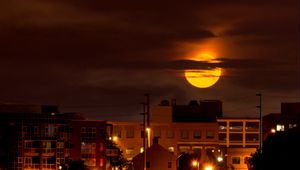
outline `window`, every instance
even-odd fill
[[[222,131],[226,131],[227,126],[227,122],[219,122],[219,130]]]
[[[198,156],[202,155],[201,154],[202,147],[200,146],[193,146],[192,149],[195,155],[196,154]]]
[[[161,134],[161,131],[158,129],[154,129],[154,137],[156,137],[160,138]]]
[[[181,130],[181,139],[188,139],[189,138],[188,131],[187,130],[183,130],[182,132]]]
[[[114,131],[114,135],[119,137],[120,139],[122,135],[121,134],[121,128],[120,127],[116,127],[112,130]]]
[[[145,135],[144,130],[141,130],[141,138],[144,138]]]
[[[146,168],[150,168],[150,161],[147,161],[146,164]]]
[[[132,148],[127,148],[129,149],[125,149],[127,150],[125,151],[127,155],[133,155],[134,153],[134,149]]]
[[[225,142],[226,140],[226,133],[220,133],[218,134],[219,140],[220,141],[221,141]]]
[[[241,134],[229,134],[229,140],[231,141],[235,141],[242,142],[243,138],[243,135]]]
[[[230,128],[230,131],[242,131],[243,127],[243,122],[230,122],[230,126],[229,124]]]
[[[206,135],[206,139],[214,139],[214,132],[212,131],[207,131]]]
[[[172,162],[168,162],[168,168],[172,168]]]
[[[232,164],[240,164],[240,157],[232,157]]]
[[[128,128],[126,132],[126,137],[129,138],[133,138],[134,136],[134,129],[132,128]]]
[[[246,122],[246,131],[259,131],[259,122]]]
[[[104,159],[102,158],[101,157],[99,161],[100,163],[100,167],[103,167],[104,165]]]
[[[246,141],[251,141],[252,142],[260,140],[259,139],[259,134],[246,134]]]
[[[190,146],[179,146],[179,152],[182,153],[189,153],[190,149]]]
[[[172,139],[170,138],[174,138],[174,131],[172,130],[167,130],[167,138]]]
[[[194,131],[194,139],[201,139],[201,131]]]
[[[18,157],[18,163],[23,163],[23,158],[22,157]]]
[[[174,147],[168,147],[168,151],[173,153],[174,151]]]
[[[284,125],[280,124],[277,124],[276,127],[276,131],[284,131]]]
[[[140,153],[143,153],[144,151],[144,147],[140,147]]]

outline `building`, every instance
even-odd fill
[[[159,144],[158,145],[158,141],[153,141],[153,143],[146,151],[146,168],[149,170],[176,170],[176,159],[175,155],[171,153],[166,149]],[[138,170],[142,170],[144,166],[144,153],[140,153],[133,158],[133,163],[134,169]]]
[[[264,139],[269,135],[273,134],[279,131],[286,131],[286,130],[295,128],[299,126],[300,126],[300,102],[297,102],[293,103],[281,103],[281,113],[271,113],[263,117],[263,131]]]
[[[98,167],[104,169],[106,163],[104,158],[105,154],[106,126],[106,121],[85,121],[81,115],[76,113],[67,113],[63,114],[59,113],[57,106],[39,105],[17,105],[5,104],[0,106],[0,169],[45,170],[54,170],[66,167],[73,160],[84,160],[84,165],[94,168]]]
[[[106,121],[99,121],[77,120],[72,120],[71,123],[72,131],[72,135],[71,139],[72,143],[72,148],[70,152],[70,160],[82,160],[84,163],[84,165],[91,169],[103,170],[106,169],[106,157],[105,153],[106,149],[106,137],[107,139],[106,130]]]
[[[259,118],[219,118],[218,120],[219,128],[219,132],[218,137],[219,141],[219,145],[227,156],[224,158],[227,164],[226,167],[239,170],[240,169],[247,169],[247,160],[251,154],[255,152],[259,148],[260,140],[260,123]]]
[[[202,162],[206,162],[211,160],[217,152],[214,153],[215,150],[218,151],[218,124],[216,120],[217,115],[222,115],[221,102],[217,101],[206,101],[199,105],[197,101],[193,101],[188,105],[178,105],[170,106],[167,101],[164,101],[158,106],[151,107],[150,124],[147,128],[147,142],[146,147],[150,147],[152,143],[151,142],[153,138],[158,138],[161,146],[177,157],[185,153],[197,155],[197,159]],[[123,151],[124,157],[129,160],[144,150],[143,142],[144,136],[144,128],[142,122],[108,122],[113,126],[111,137],[115,142]],[[216,109],[209,109],[207,106],[216,103]],[[183,117],[187,117],[187,119],[180,119]]]

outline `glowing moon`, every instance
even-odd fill
[[[207,88],[212,86],[218,81],[220,77],[222,72],[221,68],[213,68],[215,69],[207,70],[185,70],[184,73],[186,80],[192,85],[199,88]]]

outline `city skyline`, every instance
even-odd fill
[[[59,106],[61,112],[83,112],[87,118],[129,120],[136,120],[140,118],[139,113],[143,111],[140,104],[144,99],[144,93],[150,93],[151,105],[157,105],[164,99],[176,99],[178,104],[186,104],[191,100],[206,100],[215,99],[223,101],[224,116],[258,116],[259,110],[255,107],[260,103],[256,93],[261,93],[263,97],[263,115],[280,111],[281,102],[300,102],[299,18],[299,1],[295,0],[253,1],[196,1],[191,3],[176,1],[152,1],[148,3],[137,1],[118,2],[86,1],[45,1],[41,2],[32,0],[24,2],[12,0],[8,2],[0,2],[1,15],[0,20],[1,69],[0,74],[2,78],[1,88],[0,103],[50,104]],[[184,71],[191,69],[203,70],[212,69],[217,67],[222,68],[222,73],[217,83],[208,88],[197,88],[188,83],[184,77]],[[210,54],[217,62],[210,62],[201,58],[202,54]]]

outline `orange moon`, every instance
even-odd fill
[[[186,80],[192,85],[199,88],[207,88],[213,86],[218,81],[220,77],[222,72],[221,68],[214,68],[216,69],[206,70],[185,70],[184,73]]]
[[[184,70],[184,74],[185,78],[189,84],[198,88],[207,88],[212,86],[217,83],[217,82],[221,76],[222,72],[222,69],[217,67],[216,68],[210,69],[200,69]],[[192,60],[197,61],[204,61],[210,63],[218,63],[219,61],[214,59],[216,58],[212,55],[208,53],[202,53],[197,56],[193,58],[192,59]]]

